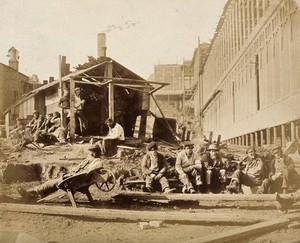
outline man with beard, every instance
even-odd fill
[[[202,168],[201,162],[199,156],[195,153],[193,152],[194,146],[193,142],[187,141],[182,143],[184,148],[181,152],[179,152],[176,159],[175,168],[179,175],[179,179],[183,184],[182,192],[185,193],[196,193],[196,192],[192,183],[194,180],[196,185],[201,185],[202,183],[201,177],[202,171],[201,172]]]
[[[238,169],[233,173],[232,178],[230,183],[227,187],[228,191],[232,193],[237,193],[241,191],[241,185],[243,184],[250,187],[260,186],[261,185],[265,175],[265,168],[262,160],[256,153],[256,151],[254,147],[249,147],[246,151],[247,156],[245,160],[242,161],[239,165]]]
[[[294,164],[293,160],[289,157],[283,154],[282,150],[280,145],[272,150],[275,157],[271,163],[271,170],[269,174],[269,178],[263,180],[263,182],[257,192],[259,194],[268,193],[270,189],[271,193],[275,192],[279,192],[287,193],[292,185],[296,186],[296,190],[300,185],[300,177],[294,168]]]
[[[219,155],[219,149],[216,144],[211,144],[207,149],[207,153],[203,155],[202,159],[201,160],[203,168],[205,181],[204,182],[206,186],[206,192],[210,194],[212,189],[215,190],[220,186],[223,191],[225,189],[226,177],[226,172],[224,164],[221,159]]]

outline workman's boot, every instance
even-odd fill
[[[176,188],[165,188],[164,191],[164,193],[169,194],[170,193],[174,193],[176,190]]]
[[[292,195],[288,197],[284,198],[280,196],[281,195],[276,192],[275,195],[276,193],[276,202],[277,200],[276,206],[278,210],[284,213],[287,213],[289,208],[290,209],[293,206],[294,202],[294,196]]]
[[[195,179],[196,183],[197,186],[198,184],[198,186],[203,184],[201,178],[200,174],[199,176],[198,174]]]
[[[152,188],[144,186],[142,188],[143,193],[144,192],[150,192],[151,193],[152,192]]]
[[[225,188],[231,193],[238,193],[239,191],[239,186],[237,181],[233,181]]]
[[[187,193],[188,191],[187,187],[185,186],[183,186],[182,191],[182,193]]]
[[[189,191],[189,193],[193,194],[197,193],[196,192],[194,188],[190,188]]]

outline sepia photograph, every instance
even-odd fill
[[[295,243],[300,241],[300,0],[63,0],[0,0],[0,243],[134,243],[162,242],[167,243],[195,242]]]

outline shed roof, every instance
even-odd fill
[[[149,81],[146,80],[141,77],[111,58],[107,57],[100,57],[97,59],[91,56],[90,55],[88,62],[79,65],[75,67],[76,71],[72,72],[66,76],[62,77],[61,82],[66,82],[72,79],[74,79],[76,83],[81,83],[94,85],[99,86],[104,86],[109,84],[107,83],[113,83],[118,86],[142,92],[147,88],[149,93],[150,94],[155,92],[169,83],[164,83]],[[15,107],[38,94],[39,92],[47,89],[59,84],[61,79],[57,79],[52,82],[47,84],[46,84],[27,93],[19,100],[13,104],[7,109],[3,113],[5,114]],[[111,78],[105,77],[105,67],[107,63],[113,63],[113,77]],[[156,89],[153,85],[159,85]]]

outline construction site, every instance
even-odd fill
[[[209,43],[198,41],[198,45],[191,51],[192,57],[177,63],[154,65],[154,73],[146,80],[107,54],[107,33],[97,33],[97,57],[89,55],[86,62],[79,64],[71,70],[66,56],[59,55],[59,76],[39,83],[34,76],[30,78],[19,71],[19,51],[13,47],[8,50],[9,64],[0,64],[0,242],[6,243],[79,242],[279,242],[300,242],[300,112],[300,70],[296,67],[300,61],[300,2],[293,0],[227,0],[212,39]]]

